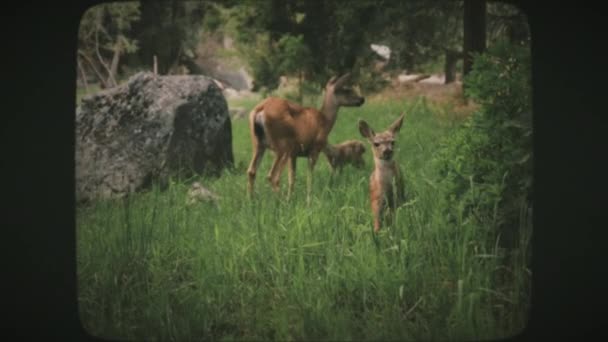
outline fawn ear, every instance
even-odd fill
[[[368,125],[366,121],[362,120],[359,120],[358,123],[359,130],[362,136],[369,139],[372,139],[375,134],[375,133],[372,128]]]
[[[389,128],[389,132],[390,130],[393,134],[398,133],[402,125],[405,114],[406,113],[402,113],[402,114],[394,123],[393,122]]]

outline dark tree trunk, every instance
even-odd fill
[[[109,82],[111,80],[116,80],[118,76],[118,67],[121,55],[121,50],[120,46],[117,42],[114,48],[114,52],[110,67],[110,72],[109,70],[110,75],[108,78]],[[118,83],[117,80],[116,83]]]
[[[281,0],[272,0],[270,6],[271,16],[271,21],[269,25],[270,36],[272,41],[276,41],[285,33],[291,33],[291,23],[289,19],[288,9],[289,1]]]
[[[445,84],[453,83],[456,79],[456,65],[458,60],[462,59],[463,55],[462,52],[453,50],[446,49],[445,54],[445,64],[444,68],[445,78]]]
[[[360,52],[360,50],[364,45],[365,42],[363,34],[359,34],[354,36],[351,40],[349,45],[350,49],[346,50],[343,59],[343,63],[341,67],[342,70],[337,70],[341,73],[347,72],[353,68],[357,60],[357,56]],[[365,32],[371,21],[374,16],[374,12],[377,6],[373,5],[366,8],[359,13],[357,21],[359,24],[357,29]]]
[[[159,75],[163,75],[167,74],[175,60],[178,52],[184,39],[183,25],[179,22],[185,15],[183,1],[173,0],[168,1],[158,0],[142,1],[141,8],[141,18],[137,26],[137,31],[141,33],[138,37],[140,44],[139,57],[147,63],[152,63],[154,54],[157,56],[158,69]]]
[[[464,44],[463,51],[464,55],[463,68],[463,76],[468,74],[472,67],[473,60],[471,54],[474,53],[480,53],[484,51],[486,46],[486,1],[466,0],[464,2]]]
[[[85,70],[84,69],[81,62],[81,58],[79,55],[77,58],[77,64],[79,72],[81,76],[81,80],[87,94],[89,93],[89,88]]]
[[[529,34],[526,20],[524,16],[520,15],[516,15],[510,20],[508,24],[507,31],[509,39],[512,43],[523,43],[528,40]]]
[[[303,5],[303,10],[305,14],[304,20],[299,27],[299,33],[303,34],[303,38],[306,45],[313,51],[315,56],[312,67],[312,74],[321,79],[315,79],[324,85],[325,80],[325,68],[328,64],[328,54],[327,52],[331,37],[328,37],[327,34],[329,27],[330,16],[329,3],[322,1],[306,1]]]

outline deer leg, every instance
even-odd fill
[[[260,144],[256,141],[254,144],[254,151],[253,156],[247,171],[248,177],[248,195],[251,197],[253,193],[254,184],[258,167],[264,155],[266,148]]]
[[[386,209],[384,215],[386,219],[387,225],[392,226],[394,222],[395,208],[395,196],[394,192],[395,188],[393,187],[390,192],[386,194],[386,199],[385,201],[386,205]]]
[[[274,182],[275,174],[277,170],[279,164],[283,156],[284,155],[276,153],[274,161],[267,175],[267,179],[270,184],[271,184],[273,191],[278,191],[278,190],[275,186]]]
[[[288,160],[289,164],[289,170],[288,168],[289,176],[288,199],[292,197],[295,181],[296,168],[297,156],[293,155],[291,155]]]
[[[289,157],[288,153],[284,153],[277,156],[269,173],[268,178],[272,186],[273,192],[278,192],[280,189],[279,185],[280,179],[281,174]]]
[[[281,174],[282,174],[285,167],[290,158],[290,154],[284,154],[279,163],[275,172],[273,183],[276,190],[277,192],[279,189],[279,182]]]
[[[374,221],[374,232],[376,233],[380,230],[381,226],[381,222],[382,216],[381,218],[382,211],[382,207],[380,201],[376,200],[372,200],[371,203],[371,207],[373,215]]]
[[[312,184],[313,172],[317,159],[318,155],[316,154],[310,154],[308,158],[308,162],[307,183],[307,205],[310,205],[311,199]]]
[[[362,169],[364,166],[364,162],[360,155],[356,160],[355,165],[357,168]]]
[[[377,214],[375,214],[374,219],[374,232],[377,233],[379,232],[381,225],[381,219],[379,215]]]
[[[393,209],[389,207],[384,214],[387,226],[391,226],[392,228],[394,221],[394,217],[395,213],[394,209]]]

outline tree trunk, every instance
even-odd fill
[[[358,54],[365,43],[365,39],[363,34],[354,35],[354,38],[350,39],[347,45],[351,47],[345,50],[345,54],[343,58],[343,65],[341,66],[342,70],[338,70],[341,72],[345,72],[352,69],[356,62]],[[376,5],[370,5],[362,10],[359,14],[358,22],[359,24],[358,30],[362,30],[360,31],[364,33],[374,17],[374,12],[376,9]]]
[[[305,43],[314,53],[314,57],[311,67],[311,74],[318,83],[325,84],[327,74],[326,67],[330,62],[328,56],[328,41],[326,36],[330,25],[329,21],[330,15],[329,3],[322,1],[305,1],[302,6],[305,14],[304,19],[300,26],[299,32],[303,34]]]
[[[85,88],[85,90],[87,94],[89,93],[89,89],[88,82],[86,76],[86,74],[83,68],[81,61],[81,57],[77,57],[77,64],[81,77],[82,82]]]
[[[468,0],[464,0],[464,42],[463,51],[464,55],[463,68],[463,77],[471,71],[473,60],[471,53],[480,53],[484,51],[486,46],[486,1]]]
[[[102,76],[101,72],[99,71],[95,65],[95,64],[91,58],[89,57],[83,52],[79,50],[78,52],[84,59],[95,73],[99,81],[102,88],[109,88],[110,86],[107,82],[106,78]]]
[[[95,31],[95,51],[99,62],[105,69],[108,74],[108,78],[107,82],[104,82],[107,86],[112,87],[116,86],[117,84],[109,68],[103,59],[99,50],[98,31],[99,33],[99,23]]]
[[[114,47],[114,52],[110,67],[110,72],[112,79],[116,79],[121,52],[120,44],[116,43]]]
[[[271,0],[269,9],[272,15],[270,16],[271,20],[269,24],[269,30],[272,41],[276,41],[280,38],[283,33],[290,33],[291,31],[289,16],[287,6],[290,4],[284,0]]]
[[[456,78],[456,65],[458,60],[462,59],[463,54],[459,51],[452,50],[446,49],[445,54],[445,64],[444,68],[445,80],[445,84],[448,84],[454,82]]]
[[[183,45],[180,45],[176,54],[173,60],[173,61],[170,65],[167,74],[172,73],[172,74],[176,74],[179,66],[181,57],[182,55]]]
[[[507,33],[510,41],[513,43],[519,44],[527,41],[529,37],[529,34],[525,17],[521,15],[515,15],[509,21],[507,28]]]

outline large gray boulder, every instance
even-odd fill
[[[99,198],[116,198],[148,187],[154,182],[164,185],[169,175],[218,174],[224,167],[233,165],[231,122],[226,101],[217,85],[209,78],[202,76],[156,76],[151,73],[139,73],[130,78],[126,84],[84,98],[76,113],[76,198],[78,202]]]

